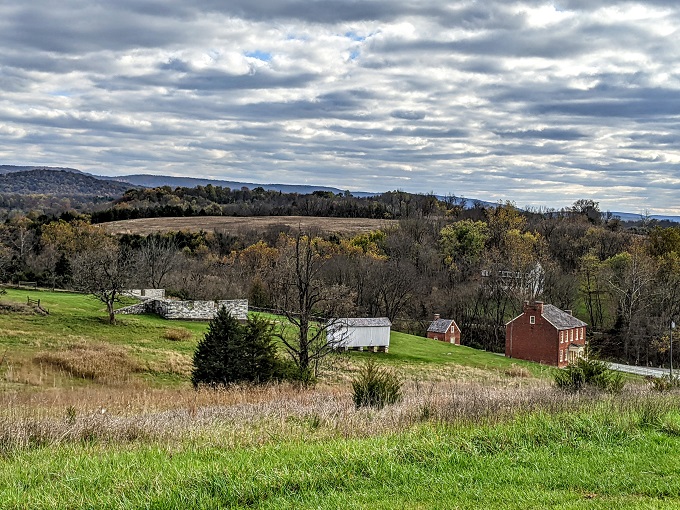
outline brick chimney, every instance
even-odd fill
[[[440,319],[440,314],[436,313],[435,312],[433,320],[436,321]]]
[[[541,315],[543,311],[543,301],[537,301],[533,302],[525,301],[524,304],[523,311],[526,313],[534,313],[538,315]]]

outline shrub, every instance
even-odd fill
[[[168,340],[175,341],[183,341],[188,340],[192,338],[192,332],[184,328],[167,328],[164,334],[164,338]]]
[[[669,391],[675,389],[680,388],[680,377],[676,376],[671,377],[670,375],[659,377],[655,377],[651,378],[652,389],[661,392]]]
[[[382,408],[386,405],[397,403],[401,398],[401,389],[402,383],[398,376],[389,370],[383,367],[379,367],[373,359],[369,359],[367,363],[360,369],[358,375],[352,382],[353,394],[353,400],[357,408],[364,407],[369,407]]]
[[[208,331],[198,344],[193,359],[192,384],[196,387],[202,384],[213,386],[226,385],[237,382],[267,382],[275,377],[277,368],[276,347],[273,341],[270,322],[260,318],[249,318],[245,325],[241,324],[222,307],[210,322]]]
[[[513,377],[526,378],[531,377],[531,372],[527,368],[519,366],[515,364],[513,364],[503,372],[509,377]]]
[[[606,363],[595,359],[591,359],[579,358],[576,362],[572,363],[565,368],[555,372],[554,379],[556,386],[568,391],[578,391],[587,386],[593,387],[601,390],[613,392],[620,392],[624,387],[623,375],[619,372],[611,370]]]

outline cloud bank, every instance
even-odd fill
[[[431,192],[562,208],[583,197],[599,201],[602,209],[680,214],[680,81],[678,72],[680,5],[662,0],[638,2],[585,0],[539,1],[279,0],[183,1],[165,0],[103,2],[35,0],[0,4],[0,159],[1,163],[69,166],[99,174],[151,173],[261,182],[318,184],[353,190]]]

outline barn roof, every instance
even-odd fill
[[[569,329],[573,328],[586,326],[586,323],[550,304],[543,305],[543,311],[542,316],[549,322],[559,330]]]
[[[340,323],[347,326],[360,327],[380,327],[391,326],[391,323],[389,319],[385,317],[379,318],[342,318],[336,319],[335,324]]]
[[[455,322],[453,319],[437,319],[432,322],[428,328],[426,332],[442,333],[446,333]]]

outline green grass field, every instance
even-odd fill
[[[92,380],[144,382],[156,387],[188,385],[191,358],[197,342],[206,331],[207,322],[169,321],[152,315],[136,316],[125,315],[119,316],[115,325],[108,325],[104,304],[91,297],[73,293],[8,289],[7,294],[0,297],[0,302],[26,303],[28,297],[41,300],[42,306],[50,311],[49,316],[15,313],[0,313],[0,355],[5,351],[5,361],[0,370],[1,375],[5,369],[5,386],[66,386],[87,384]],[[435,374],[439,377],[462,377],[468,374],[484,375],[490,373],[497,376],[520,367],[524,368],[529,376],[545,377],[552,369],[520,360],[510,360],[498,355],[462,346],[457,346],[393,331],[389,353],[375,354],[352,352],[342,356],[356,361],[372,356],[401,370],[406,375],[419,375]],[[91,351],[93,357],[129,358],[129,363],[115,367],[119,374],[105,374],[100,378],[79,374],[88,371],[86,366],[80,372],[69,364],[70,355],[64,352],[75,349],[80,356]],[[168,340],[178,331],[185,334],[183,341]],[[44,353],[61,353],[51,357]],[[467,373],[459,368],[474,370]]]
[[[81,444],[25,450],[0,459],[0,507],[5,508],[133,508],[388,509],[395,508],[478,509],[580,508],[619,509],[675,509],[680,505],[680,444],[678,414],[663,416],[662,420],[675,420],[673,425],[663,422],[653,426],[640,424],[639,418],[597,414],[555,415],[532,414],[501,425],[483,426],[418,425],[402,433],[362,439],[333,439],[315,443],[293,439],[259,447],[224,448],[207,442],[119,445]]]
[[[192,352],[207,323],[166,321],[154,316],[121,316],[117,325],[108,325],[103,304],[79,294],[9,289],[0,302],[0,509],[124,508],[393,509],[521,509],[566,508],[680,509],[680,400],[677,393],[657,394],[637,378],[619,396],[600,393],[565,394],[551,386],[551,368],[393,331],[389,353],[353,352],[337,355],[314,388],[286,384],[195,392],[189,384]],[[354,408],[349,381],[358,364],[370,356],[388,366],[404,378],[403,400],[380,410]],[[49,316],[37,315],[19,305],[31,296],[51,311]]]
[[[28,298],[41,300],[41,306],[49,310],[50,314],[46,316],[30,313],[0,312],[0,353],[5,352],[5,360],[0,372],[5,371],[5,384],[13,386],[56,386],[85,384],[96,377],[80,377],[71,373],[67,361],[56,371],[57,359],[51,360],[41,354],[50,353],[64,353],[75,348],[81,353],[85,350],[103,359],[129,356],[131,362],[127,372],[111,378],[124,380],[131,378],[155,385],[180,385],[186,383],[191,357],[197,341],[206,329],[206,323],[182,321],[170,323],[156,316],[121,316],[116,325],[108,325],[104,304],[89,296],[64,292],[33,291],[8,289],[6,295],[0,296],[0,302],[25,304]],[[177,329],[186,331],[189,338],[185,341],[174,341],[165,339],[169,332]]]

